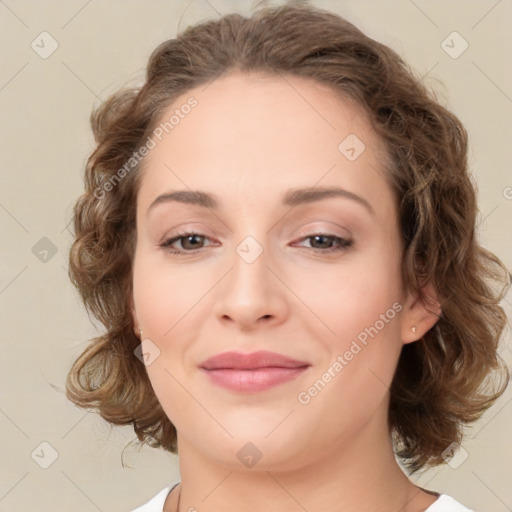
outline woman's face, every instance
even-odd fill
[[[385,435],[389,386],[409,328],[400,275],[401,243],[395,198],[385,179],[379,152],[383,149],[367,122],[348,102],[339,100],[330,89],[304,78],[232,74],[180,96],[160,121],[174,120],[152,138],[156,144],[146,158],[137,204],[137,237],[133,282],[134,323],[142,328],[148,375],[164,411],[177,429],[180,451],[188,448],[228,467],[257,463],[261,468],[289,468],[312,462],[349,443],[364,431]],[[233,357],[207,362],[211,357],[229,352],[245,355],[262,351],[274,353],[244,359]]]

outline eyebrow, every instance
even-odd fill
[[[315,202],[325,199],[335,197],[339,197],[352,200],[363,206],[370,214],[375,215],[375,211],[367,200],[354,193],[338,187],[324,187],[322,188],[301,188],[288,190],[283,197],[282,202],[283,205],[292,207]],[[215,210],[218,209],[219,202],[214,195],[202,191],[182,190],[175,190],[159,195],[151,204],[148,209],[147,214],[155,207],[160,204],[171,202],[178,202],[202,207]]]

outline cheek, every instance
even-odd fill
[[[322,319],[335,333],[330,333],[317,321],[311,335],[320,343],[325,355],[312,376],[303,384],[297,397],[301,420],[306,424],[312,418],[323,418],[321,427],[324,438],[336,438],[343,432],[343,440],[355,435],[357,431],[377,413],[384,414],[387,399],[401,348],[399,319],[402,306],[398,287],[391,272],[367,268],[365,272],[358,275],[348,273],[336,280],[331,276],[330,284],[322,297],[317,296],[313,307],[322,312]]]
[[[317,318],[316,325],[323,330],[322,338],[333,340],[340,350],[345,346],[347,341],[356,338],[361,332],[364,339],[365,330],[377,324],[377,329],[387,336],[397,325],[398,308],[395,304],[401,301],[401,281],[399,253],[391,246],[381,245],[370,251],[351,254],[338,265],[318,265],[313,271],[304,273],[300,279],[296,276],[292,285],[297,294],[302,297],[312,313],[308,318]]]
[[[155,351],[158,355],[146,369],[157,398],[164,408],[170,420],[177,426],[195,414],[200,416],[205,412],[194,408],[189,411],[182,404],[190,404],[190,398],[183,385],[189,386],[191,364],[195,343],[201,336],[201,331],[207,316],[213,307],[213,297],[215,286],[226,272],[203,265],[200,270],[193,266],[172,266],[163,261],[144,255],[135,261],[133,275],[133,288],[134,302],[138,320],[143,332],[143,339],[149,339],[156,346]],[[176,416],[175,411],[180,411]]]
[[[204,279],[198,278],[198,273],[191,267],[176,268],[166,265],[162,260],[154,261],[150,258],[141,257],[134,265],[133,288],[134,301],[139,323],[144,331],[144,336],[164,340],[172,336],[181,323],[187,324],[187,316],[206,295],[214,282],[213,278]],[[207,277],[209,273],[201,272],[202,276]],[[212,270],[208,276],[215,275]]]
[[[187,429],[189,424],[194,421],[194,416],[201,416],[201,410],[194,408],[189,395],[186,391],[190,385],[183,365],[184,357],[197,334],[196,330],[200,324],[196,316],[202,299],[210,286],[192,273],[168,268],[164,265],[152,263],[151,258],[142,259],[134,265],[133,284],[134,301],[139,323],[143,331],[143,338],[151,340],[150,348],[157,354],[145,368],[156,396],[167,416],[176,427]]]
[[[325,361],[315,374],[315,378],[320,379],[319,390],[326,381],[331,392],[325,393],[318,405],[324,400],[338,403],[339,398],[348,403],[353,413],[361,407],[360,414],[364,415],[366,409],[372,409],[384,398],[391,383],[402,346],[401,340],[400,315],[402,308],[400,256],[393,243],[386,244],[382,243],[372,251],[356,254],[334,269],[325,267],[312,278],[302,280],[302,296],[309,298],[308,304],[322,322],[309,320],[306,328],[310,328],[310,337],[319,340],[327,356]],[[336,368],[331,365],[338,360]]]

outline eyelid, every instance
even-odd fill
[[[301,226],[296,232],[299,234],[292,236],[297,237],[302,237],[314,234],[324,234],[327,236],[334,236],[347,239],[353,239],[352,233],[346,228],[340,224],[333,222],[319,221],[323,224],[319,225],[313,221],[304,226]]]
[[[165,234],[161,236],[159,243],[162,243],[171,238],[193,234],[204,236],[209,238],[213,238],[206,233],[211,231],[201,224],[198,225],[194,223],[187,223],[189,224],[184,224],[165,231]]]

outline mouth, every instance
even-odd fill
[[[244,354],[236,352],[225,352],[208,359],[198,366],[205,372],[212,383],[234,392],[254,392],[263,391],[296,378],[307,370],[311,365],[306,362],[293,359],[276,353],[265,351],[261,351],[248,354]]]

